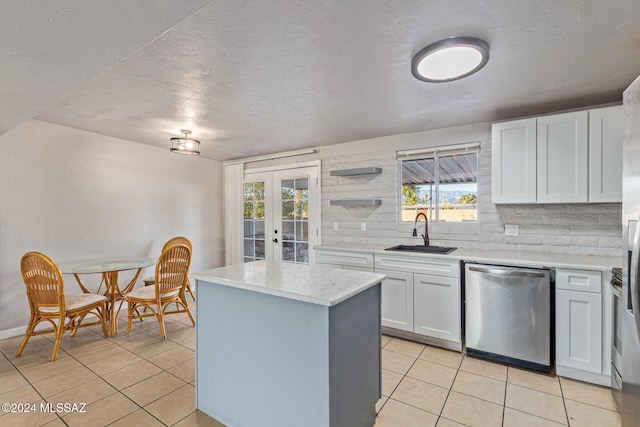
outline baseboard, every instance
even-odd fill
[[[0,331],[0,340],[11,338],[18,336],[24,336],[27,328],[26,323],[25,325],[5,330]],[[47,322],[42,322],[36,327],[36,331],[51,328],[51,324]],[[128,309],[127,304],[124,304],[118,316],[120,320],[124,314],[126,320]]]
[[[568,378],[590,383],[599,385],[607,387],[611,387],[611,376],[609,375],[593,373],[569,367],[561,366],[556,365],[556,375]]]
[[[454,342],[422,335],[411,332],[398,330],[398,329],[382,326],[381,330],[382,334],[396,337],[421,343],[460,352],[462,351],[462,342]]]
[[[24,336],[27,326],[28,325],[23,325],[25,326],[21,326],[14,328],[1,331],[0,332],[0,340],[11,338],[18,336]]]

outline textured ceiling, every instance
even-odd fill
[[[621,93],[640,73],[640,9],[637,0],[521,0],[444,0],[317,0],[117,1],[113,2],[10,0],[1,5],[0,35],[3,57],[0,70],[0,133],[32,118],[164,148],[186,127],[201,141],[202,156],[222,160],[471,123],[499,120],[621,100]],[[491,59],[485,68],[467,79],[434,85],[413,79],[410,70],[411,56],[429,43],[457,34],[483,38],[491,45]]]

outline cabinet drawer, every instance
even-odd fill
[[[556,269],[556,285],[557,289],[562,289],[579,291],[597,293],[602,293],[602,276],[600,271],[577,270],[565,269]]]
[[[330,264],[365,268],[372,269],[374,264],[373,261],[373,254],[369,253],[346,252],[336,251],[327,251],[321,250],[316,252],[316,262],[323,264]]]
[[[421,257],[406,257],[383,255],[375,254],[375,270],[381,269],[401,271],[408,271],[416,273],[427,274],[439,276],[456,277],[460,277],[459,260],[447,260],[439,258]]]

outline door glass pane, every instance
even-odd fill
[[[295,243],[291,242],[283,241],[282,244],[282,260],[285,261],[295,262],[295,258],[294,247]]]
[[[301,260],[306,260],[304,261],[299,261],[302,262],[308,262],[308,243],[304,242],[305,243],[296,243],[296,259]]]
[[[283,240],[288,241],[295,241],[295,236],[294,221],[287,221],[283,220],[282,225],[282,236]]]
[[[265,259],[265,240],[260,240],[256,239],[255,242],[255,249],[254,253],[255,259]]]
[[[284,200],[283,198],[282,203],[282,219],[294,219],[295,215],[294,206],[294,200]]]
[[[244,184],[244,261],[248,262],[260,259],[265,259],[265,237],[264,233],[265,225],[265,201],[264,182],[250,182]]]
[[[296,224],[296,236],[298,240],[304,241],[308,241],[308,221],[297,221]]]
[[[254,230],[254,236],[256,239],[260,239],[264,240],[265,238],[265,225],[264,220],[260,220],[262,221],[255,221],[254,224],[255,229]]]
[[[246,238],[250,238],[254,236],[254,234],[253,229],[254,225],[253,221],[252,221],[245,219],[244,224],[244,237]]]
[[[281,194],[282,200],[293,200],[294,198],[295,191],[294,186],[294,181],[296,180],[282,180],[281,189]]]
[[[282,260],[291,262],[308,264],[309,260],[308,249],[309,191],[309,182],[308,178],[299,178],[295,179],[281,180],[282,228],[283,232],[282,237]]]
[[[245,239],[244,244],[244,253],[245,257],[253,257],[254,255],[254,241],[251,239]]]

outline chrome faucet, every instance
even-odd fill
[[[428,219],[425,213],[421,212],[417,214],[417,215],[414,222],[414,227],[413,231],[412,236],[417,237],[417,222],[420,216],[424,216],[425,226],[425,232],[420,236],[423,238],[424,242],[424,246],[429,246],[428,224]]]

